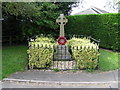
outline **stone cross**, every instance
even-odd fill
[[[68,21],[64,15],[65,14],[60,14],[60,15],[56,20],[56,21],[60,26],[60,36],[64,36],[64,26]]]

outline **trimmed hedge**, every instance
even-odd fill
[[[70,50],[71,48],[73,58],[74,58],[77,64],[77,66],[76,64],[77,68],[82,69],[95,69],[97,67],[98,63],[99,50],[98,52],[99,47],[96,43],[92,42],[90,42],[90,39],[84,38],[72,38],[72,39],[68,41],[68,42],[71,47]]]
[[[35,47],[37,48],[29,48],[28,52],[29,56],[29,68],[32,69],[35,67],[38,68],[48,68],[52,65],[53,57],[54,49],[53,48],[39,47],[41,48]]]
[[[83,35],[87,36],[91,36],[96,39],[100,39],[101,43],[100,41],[100,46],[102,47],[111,49],[119,51],[120,49],[119,41],[120,39],[120,35],[118,35],[120,30],[119,27],[120,27],[120,23],[118,22],[120,18],[120,14],[116,14],[118,13],[114,14],[98,14],[84,15],[80,15],[68,16],[67,18],[69,22],[65,27],[66,36],[68,34]]]
[[[28,64],[30,69],[37,68],[50,68],[48,67],[52,66],[53,57],[54,51],[53,44],[55,44],[51,42],[55,41],[51,38],[46,37],[42,36],[39,37],[37,37],[37,38],[33,40],[32,38],[31,41],[29,43],[29,49],[27,50],[28,56],[29,54],[28,60],[29,60]]]

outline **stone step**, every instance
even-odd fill
[[[61,69],[74,69],[76,67],[76,63],[73,59],[73,61],[54,61],[53,65],[54,66],[50,68],[54,69],[56,68]]]

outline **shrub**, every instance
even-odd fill
[[[28,59],[29,61],[29,65],[30,69],[33,69],[34,67],[41,68],[47,68],[51,66],[52,65],[53,57],[54,50],[53,45],[53,44],[55,44],[50,42],[54,40],[51,38],[43,37],[39,37],[34,40],[31,40],[29,43],[29,47],[28,51],[27,51],[29,55]]]
[[[82,38],[73,38],[67,42],[70,44],[73,57],[75,60],[77,64],[77,67],[80,69],[95,69],[98,64],[98,55],[99,57],[98,45],[96,44],[93,43],[95,42],[90,42],[90,40],[86,38],[80,39]]]
[[[51,37],[49,37],[49,38],[42,35],[41,36],[36,38],[35,40],[36,42],[47,43],[54,43],[56,41]]]
[[[99,54],[98,49],[98,45],[96,43],[92,42],[90,42],[90,39],[86,38],[77,38],[73,37],[70,41],[69,39],[67,45],[69,45],[72,52],[72,55],[74,59],[77,63],[76,64],[76,68],[82,69],[86,68],[84,69],[95,69],[98,64],[98,56]],[[29,66],[32,70],[34,67],[41,68],[47,68],[51,67],[53,63],[52,64],[53,60],[54,48],[53,46],[56,46],[56,43],[51,43],[51,41],[55,41],[51,38],[43,37],[39,37],[35,39],[30,41],[29,44],[28,55],[29,53]]]
[[[59,72],[60,71],[57,67],[56,69],[55,67],[54,72]]]
[[[100,41],[100,46],[105,48],[109,48],[110,49],[119,51],[120,50],[120,46],[119,43],[120,45],[119,39],[120,41],[120,35],[118,35],[120,31],[119,28],[120,24],[119,22],[120,14],[116,13],[117,14],[101,14],[79,15],[69,16],[67,17],[69,22],[65,27],[66,33],[67,34],[69,34],[74,35],[72,34],[78,35],[80,34],[86,36],[91,36],[96,39],[100,39],[101,43]]]

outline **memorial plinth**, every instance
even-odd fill
[[[71,54],[69,53],[68,46],[66,45],[59,45],[56,47],[56,51],[54,55],[54,60],[71,60]]]

